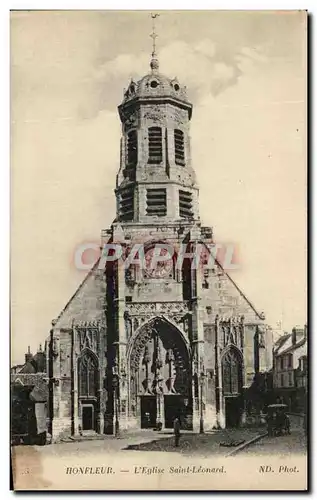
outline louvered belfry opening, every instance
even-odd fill
[[[150,127],[148,131],[149,135],[149,154],[148,163],[151,164],[157,164],[162,163],[163,159],[162,150],[162,129],[159,127]]]
[[[181,190],[179,192],[179,209],[180,217],[182,218],[193,217],[192,204],[192,194],[193,193]]]
[[[137,130],[133,130],[128,133],[127,140],[127,166],[130,167],[135,167],[137,163],[138,159],[137,137]]]
[[[152,189],[147,189],[147,215],[155,216],[166,216],[167,211],[166,190],[167,189],[156,188]]]
[[[181,165],[184,166],[185,164],[185,160],[184,139],[184,134],[181,130],[175,129],[174,132],[175,153],[175,161],[177,165]]]
[[[125,189],[120,192],[120,208],[119,206],[120,214],[120,219],[123,220],[128,221],[133,219],[134,215],[134,191],[132,186],[130,187]]]

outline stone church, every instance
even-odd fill
[[[52,327],[45,348],[49,389],[48,412],[48,430],[54,441],[64,436],[91,433],[122,433],[130,429],[153,428],[172,428],[175,416],[180,416],[182,428],[202,432],[214,428],[244,425],[252,409],[252,388],[257,376],[271,369],[272,346],[271,331],[264,323],[264,316],[256,310],[216,259],[212,267],[192,266],[190,258],[185,259],[180,269],[176,264],[177,249],[185,247],[192,250],[199,244],[204,247],[206,260],[213,240],[212,228],[203,226],[200,220],[196,176],[191,162],[190,129],[193,107],[187,98],[186,88],[175,78],[168,78],[160,73],[157,56],[153,51],[149,73],[136,82],[131,80],[118,109],[122,127],[120,150],[120,165],[116,179],[115,195],[117,202],[116,217],[110,228],[101,231],[101,248],[108,244],[118,244],[127,256],[136,242],[144,247],[145,266],[139,265],[137,258],[127,267],[115,259],[103,262],[102,255],[58,317],[52,321]],[[156,245],[166,243],[176,249],[174,254],[153,268],[150,264]]]

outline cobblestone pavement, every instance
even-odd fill
[[[262,429],[243,429],[221,430],[203,434],[184,433],[181,437],[179,447],[175,448],[173,436],[155,441],[130,446],[129,448],[137,451],[170,452],[182,453],[184,455],[206,457],[211,455],[216,456],[225,456],[235,448],[235,446],[223,446],[222,443],[227,445],[235,443],[237,445],[242,442],[246,442],[258,435],[266,431]]]
[[[243,429],[221,430],[210,432],[203,434],[196,434],[192,432],[183,432],[181,436],[179,448],[175,448],[174,443],[174,437],[172,432],[139,431],[124,434],[118,439],[112,436],[105,436],[104,439],[94,440],[68,442],[64,442],[41,447],[41,446],[30,447],[37,449],[42,456],[55,455],[85,457],[83,456],[114,453],[135,454],[139,457],[144,451],[159,452],[163,452],[180,453],[184,455],[194,455],[202,457],[211,455],[224,456],[234,449],[234,447],[220,446],[220,443],[225,443],[247,441],[259,434],[263,433],[266,429],[261,428],[259,429]],[[27,451],[28,446],[19,446],[19,453]]]
[[[306,438],[304,432],[300,429],[294,429],[290,435],[285,435],[273,437],[266,436],[238,453],[239,457],[243,456],[258,455],[273,455],[285,456],[291,454],[295,454],[306,455]]]

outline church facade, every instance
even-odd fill
[[[175,416],[180,416],[182,428],[202,431],[214,428],[244,425],[252,409],[252,387],[257,376],[268,371],[272,364],[272,342],[270,329],[265,325],[264,316],[255,309],[216,259],[208,267],[213,240],[213,230],[200,222],[196,176],[191,164],[190,125],[192,106],[187,97],[186,88],[175,79],[167,78],[160,73],[157,57],[153,52],[149,73],[137,82],[131,81],[118,109],[122,127],[120,150],[120,167],[117,175],[115,194],[117,202],[116,218],[109,229],[102,230],[101,246],[111,258],[105,259],[103,253],[58,318],[54,319],[45,350],[49,385],[48,430],[55,441],[64,436],[91,433],[116,433],[138,428],[172,428]],[[192,265],[194,253],[200,248],[200,265]],[[120,258],[114,259],[116,248],[120,248]],[[186,255],[179,266],[179,253]]]

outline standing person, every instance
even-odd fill
[[[175,447],[178,447],[179,445],[180,435],[180,418],[177,416],[174,420],[174,431]]]

